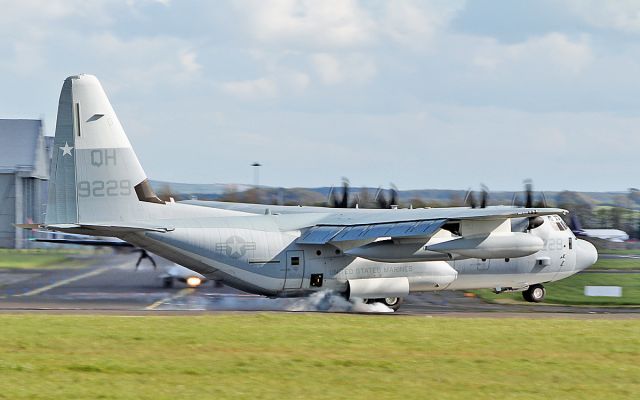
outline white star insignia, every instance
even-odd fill
[[[228,248],[227,252],[230,257],[237,258],[241,257],[243,254],[243,249],[244,245],[243,241],[236,237],[232,236],[227,242]]]
[[[72,156],[71,151],[73,148],[73,147],[68,145],[68,142],[65,142],[65,146],[63,147],[59,147],[63,152],[63,156],[68,155]]]

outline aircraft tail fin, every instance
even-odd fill
[[[64,82],[59,101],[50,178],[48,204],[45,225],[68,224],[81,224],[87,222],[144,220],[153,208],[161,206],[165,203],[155,195],[123,129],[98,79],[91,75],[78,75],[67,78]]]

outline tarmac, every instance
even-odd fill
[[[575,318],[608,318],[617,319],[640,318],[640,308],[618,307],[571,306],[527,303],[505,304],[488,303],[476,297],[470,297],[461,292],[448,291],[410,295],[406,297],[400,309],[396,313],[385,312],[384,307],[350,303],[338,296],[327,292],[302,299],[297,298],[273,299],[242,292],[226,286],[208,282],[197,288],[190,288],[177,281],[173,288],[163,288],[161,276],[168,261],[156,258],[159,267],[155,269],[145,260],[137,271],[135,265],[137,254],[110,254],[90,257],[87,261],[89,266],[82,268],[35,269],[22,270],[0,269],[0,313],[106,314],[111,315],[195,315],[226,312],[331,312],[385,315],[407,315],[475,317]]]

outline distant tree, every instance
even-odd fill
[[[609,209],[609,219],[610,227],[618,229],[622,226],[623,216],[624,215],[626,210],[624,208],[618,207],[612,207],[610,208]]]
[[[629,188],[628,196],[630,205],[629,203],[628,207],[631,208],[636,208],[640,207],[640,190],[636,188]]]
[[[364,187],[362,187],[358,193],[357,201],[358,207],[363,208],[371,208],[372,206],[372,202],[373,202],[369,192],[368,188]]]
[[[412,198],[409,200],[409,204],[414,208],[422,208],[429,207],[428,203],[423,200],[424,199],[418,198]]]
[[[609,221],[610,216],[608,210],[605,208],[600,208],[596,209],[595,214],[597,222],[597,228],[605,228],[610,226],[610,219]]]
[[[225,189],[223,193],[218,199],[219,201],[228,202],[237,202],[241,201],[240,198],[241,197],[238,191],[237,186],[233,185],[228,185]]]
[[[172,198],[175,200],[180,200],[180,195],[176,192],[173,191],[170,185],[166,184],[159,189],[159,190],[157,194],[158,198],[159,198],[164,201],[169,202]]]
[[[448,206],[453,207],[465,206],[464,205],[464,198],[456,192],[452,193],[449,199],[449,203]]]

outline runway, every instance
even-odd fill
[[[191,314],[218,312],[271,311],[275,312],[322,311],[369,313],[382,313],[381,307],[350,303],[338,296],[325,293],[302,299],[271,299],[242,292],[226,286],[217,286],[211,281],[195,289],[178,282],[171,288],[163,288],[160,276],[169,262],[160,258],[157,270],[145,263],[136,272],[135,267],[136,255],[109,254],[94,257],[88,267],[79,269],[29,270],[0,270],[0,312],[34,312],[120,314],[124,315]],[[407,315],[509,316],[525,315],[529,317],[554,316],[572,314],[586,316],[608,316],[622,318],[640,318],[640,308],[565,306],[542,304],[491,304],[474,297],[467,297],[461,292],[447,292],[425,293],[408,296],[398,312],[384,314]]]

